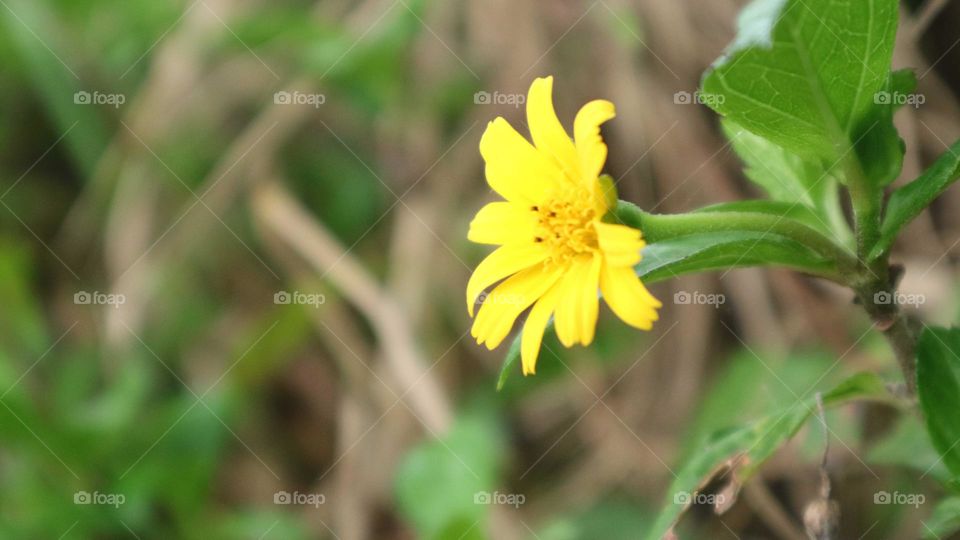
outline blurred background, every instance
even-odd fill
[[[239,539],[639,539],[660,508],[678,497],[666,492],[675,470],[712,432],[796,402],[861,369],[898,377],[892,357],[848,293],[787,271],[749,269],[677,279],[651,288],[665,304],[661,320],[650,334],[632,331],[603,308],[595,345],[567,351],[549,336],[535,378],[514,374],[498,394],[494,383],[507,346],[491,352],[471,341],[463,291],[471,270],[490,249],[464,240],[470,218],[493,194],[486,186],[477,145],[487,122],[501,114],[525,134],[523,97],[534,77],[553,74],[558,115],[568,127],[579,105],[599,97],[616,102],[619,116],[603,128],[621,198],[661,213],[759,195],[718,130],[717,117],[694,95],[701,74],[732,38],[741,0],[458,1],[0,0],[0,537],[16,539],[170,538]],[[843,538],[918,538],[934,505],[874,505],[877,491],[942,495],[935,458],[916,419],[876,406],[849,406],[828,415],[833,437],[827,464],[843,511]],[[960,136],[960,2],[905,3],[894,67],[914,67],[924,103],[898,113],[908,155],[902,181],[911,179]],[[801,515],[818,487],[819,430],[806,428],[767,464],[723,517],[697,504],[678,530],[682,538],[804,538]],[[960,235],[960,191],[952,190],[909,228],[894,257],[908,268],[902,289],[926,298],[916,309],[941,325],[957,320],[956,265]]]

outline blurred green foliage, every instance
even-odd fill
[[[208,286],[224,266],[205,264],[202,257],[164,273],[160,319],[153,320],[131,351],[118,356],[106,355],[100,335],[59,323],[67,318],[49,307],[71,304],[72,287],[95,291],[96,269],[78,268],[77,282],[32,235],[51,236],[76,196],[108,202],[116,178],[95,175],[110,141],[125,134],[114,108],[75,106],[74,94],[80,90],[123,93],[129,104],[147,85],[154,54],[183,21],[185,11],[209,9],[201,2],[9,0],[0,11],[0,62],[5,66],[0,98],[6,113],[0,120],[3,201],[11,211],[0,209],[0,433],[0,538],[264,538],[307,539],[309,530],[299,513],[272,505],[271,499],[221,504],[233,496],[218,492],[225,459],[239,446],[233,435],[267,406],[266,382],[310,339],[309,317],[300,306],[281,306],[234,334],[229,357],[242,360],[213,388],[187,388],[181,378],[188,346],[209,330],[234,300],[229,285]],[[424,3],[416,0],[385,15],[379,30],[358,44],[356,33],[338,22],[315,17],[310,2],[265,3],[229,22],[230,29],[205,46],[211,64],[252,49],[263,58],[282,58],[288,70],[323,81],[324,91],[342,98],[368,120],[414,91],[403,78],[410,43],[424,28],[415,20]],[[284,149],[283,161],[294,188],[311,209],[324,216],[343,241],[353,243],[371,228],[392,199],[377,178],[352,152],[369,146],[350,139],[348,149],[327,133],[322,138],[302,137]],[[171,170],[164,189],[189,204],[192,200],[177,180],[195,189],[231,141],[221,128],[197,118],[155,147]],[[123,495],[123,505],[82,504],[87,495]],[[73,306],[69,317],[98,317],[88,306]],[[231,219],[232,227],[249,236],[249,226]],[[221,245],[203,256],[225,252]],[[63,274],[68,288],[56,285]]]

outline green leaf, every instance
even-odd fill
[[[791,216],[818,230],[824,231],[846,243],[852,242],[852,233],[846,222],[840,203],[836,177],[818,162],[807,161],[764,138],[753,134],[726,117],[721,124],[733,148],[746,166],[744,174],[752,181],[764,189],[772,200],[795,204],[797,208],[787,213]],[[814,219],[798,219],[801,212]]]
[[[894,112],[905,104],[905,98],[915,90],[917,81],[914,73],[910,70],[899,70],[890,74],[883,90],[875,95],[875,108],[872,115],[866,119],[863,134],[854,134],[856,152],[866,177],[872,179],[875,185],[886,186],[897,178],[902,169],[905,150],[905,144],[899,135],[893,122]]]
[[[420,444],[406,455],[398,470],[395,481],[395,497],[400,511],[412,524],[418,532],[417,538],[437,540],[441,539],[472,538],[484,529],[483,521],[489,509],[488,505],[476,503],[477,493],[494,491],[503,454],[503,441],[494,417],[488,412],[474,412],[460,415],[451,430],[440,438]]]
[[[706,101],[719,113],[752,132],[799,156],[812,161],[822,160],[832,165],[851,150],[854,143],[873,130],[886,115],[886,108],[875,104],[877,93],[889,88],[889,75],[898,15],[898,0],[867,0],[840,3],[829,0],[755,0],[741,12],[737,39],[704,77],[702,90],[712,98]]]
[[[687,497],[677,498],[681,494],[694,494],[713,479],[723,474],[730,477],[734,483],[731,490],[724,490],[724,494],[736,495],[740,487],[759,467],[767,459],[796,433],[816,410],[816,398],[812,397],[802,400],[784,411],[764,418],[750,425],[718,433],[675,473],[675,480],[670,486],[664,508],[646,537],[651,540],[660,540],[674,527],[689,506]],[[857,399],[888,400],[889,396],[882,381],[875,374],[863,373],[852,377],[822,396],[824,407],[832,407]],[[725,505],[733,501],[720,501]]]
[[[913,93],[916,89],[918,82],[916,75],[912,69],[900,69],[890,73],[888,87],[888,91],[893,95],[889,96],[878,96],[877,101],[886,103],[892,106],[893,110],[897,110],[908,102],[902,99],[897,99],[897,95],[906,97]]]
[[[928,169],[915,180],[894,191],[890,197],[881,230],[881,237],[870,253],[871,259],[876,259],[888,251],[902,228],[918,215],[938,197],[955,181],[960,177],[960,141],[958,141]]]
[[[935,447],[941,456],[942,460],[954,476],[960,476],[960,393],[960,329],[928,328],[923,332],[918,343],[917,352],[917,386],[919,398],[927,423],[927,430]]]
[[[765,138],[752,133],[728,118],[722,120],[722,127],[734,150],[744,163],[746,176],[765,190],[771,199],[790,202],[798,202],[812,208],[819,207],[818,202],[829,189],[835,189],[836,183],[819,164],[806,161]]]
[[[836,382],[836,377],[824,376],[830,372],[835,359],[827,353],[793,353],[786,357],[743,349],[735,354],[717,375],[698,406],[698,412],[685,430],[684,441],[680,450],[681,461],[699,450],[705,440],[719,429],[740,425],[744,422],[758,417],[771,410],[780,410],[796,403],[798,395],[805,395],[813,388],[830,386]]]
[[[643,259],[637,267],[637,273],[646,282],[654,282],[690,273],[762,265],[780,265],[806,271],[830,272],[832,263],[819,256],[804,245],[784,236],[768,232],[737,231],[696,234],[650,244],[643,250]]]
[[[924,540],[930,540],[936,539],[938,540],[949,537],[960,530],[960,497],[952,497],[943,500],[936,506],[930,518],[924,522]]]

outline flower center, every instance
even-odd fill
[[[596,250],[598,246],[596,231],[591,224],[597,217],[589,192],[583,188],[567,190],[545,203],[532,207],[539,217],[539,229],[535,241],[546,243],[550,253],[546,263],[566,263],[578,255]]]

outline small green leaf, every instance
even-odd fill
[[[750,425],[718,433],[675,472],[675,480],[670,486],[664,508],[646,537],[650,540],[659,540],[674,527],[688,507],[689,497],[679,495],[694,494],[719,473],[728,472],[732,482],[736,482],[731,490],[724,490],[724,494],[735,496],[741,485],[778,449],[791,438],[816,411],[816,397],[810,397],[777,414],[766,417]],[[886,400],[890,399],[881,380],[875,374],[863,373],[852,377],[822,396],[825,407],[837,406],[852,400],[863,399]],[[733,501],[719,501],[725,504]]]
[[[880,257],[889,250],[903,226],[916,217],[960,177],[960,141],[958,141],[928,169],[915,180],[894,191],[890,197],[881,230],[881,237],[870,253],[872,260]]]
[[[917,386],[919,398],[927,423],[927,430],[944,463],[954,476],[960,475],[960,413],[960,348],[960,329],[928,328],[923,332],[918,343],[917,352]]]
[[[779,201],[798,202],[812,208],[818,207],[817,201],[823,198],[826,191],[836,188],[836,183],[819,164],[809,162],[775,144],[766,138],[753,134],[729,118],[725,118],[722,122],[723,129],[733,148],[744,163],[746,176],[766,191],[770,198]]]
[[[497,391],[502,390],[514,367],[520,359],[521,351],[521,336],[519,333],[513,341],[506,355],[498,376],[497,387]],[[552,318],[549,325],[552,329],[553,323]]]
[[[899,135],[893,122],[894,113],[906,103],[906,99],[916,87],[916,78],[912,70],[900,70],[891,73],[883,90],[877,93],[875,99],[876,106],[868,117],[862,122],[863,128],[859,135],[855,133],[855,150],[867,178],[872,179],[875,185],[885,186],[896,179],[902,169],[905,150],[905,144]]]
[[[764,189],[772,200],[795,204],[798,210],[789,213],[796,219],[797,213],[804,211],[815,219],[801,219],[804,223],[839,239],[841,243],[852,243],[852,233],[847,223],[839,200],[838,183],[835,175],[828,170],[818,161],[805,160],[764,138],[754,134],[727,118],[722,123],[725,132],[733,148],[745,165],[744,174],[752,181]]]
[[[705,76],[702,87],[712,108],[750,131],[803,158],[832,165],[847,154],[855,142],[875,129],[885,109],[876,103],[878,93],[889,88],[889,75],[898,15],[898,2],[894,0],[866,0],[840,3],[829,0],[755,0],[741,13],[737,39]]]
[[[915,91],[918,83],[916,75],[912,69],[900,69],[890,73],[888,92],[891,92],[893,99],[878,99],[878,101],[887,101],[895,110],[900,108],[906,104],[906,100],[896,99],[896,95],[907,96]]]

